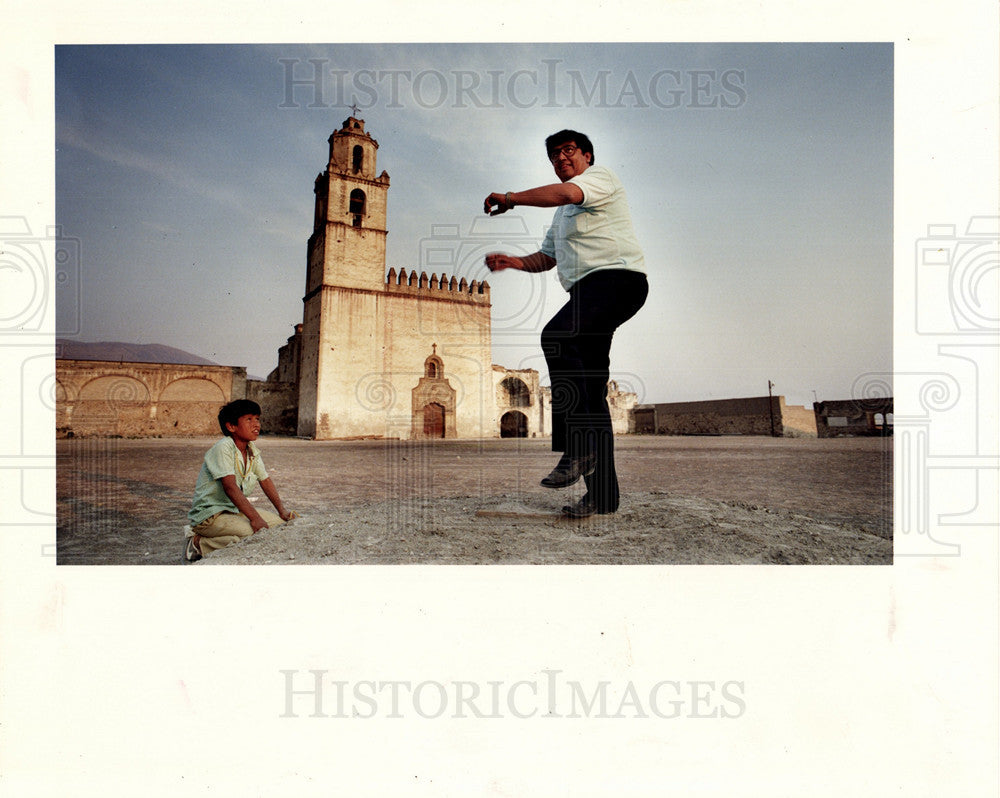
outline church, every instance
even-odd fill
[[[491,306],[488,282],[386,267],[388,173],[377,169],[378,142],[366,131],[364,121],[351,116],[330,136],[327,166],[316,178],[313,229],[307,245],[307,270],[302,323],[279,353],[279,363],[267,382],[294,385],[296,435],[322,440],[359,437],[434,438],[530,437],[549,434],[548,393],[533,370],[508,370],[491,363]]]

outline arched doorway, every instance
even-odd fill
[[[424,361],[424,376],[420,377],[417,384],[412,391],[412,420],[411,435],[414,439],[441,438],[455,438],[458,434],[458,423],[456,419],[456,391],[445,376],[445,364],[436,352],[436,344],[432,344],[432,353]]]
[[[528,428],[528,423],[527,418],[524,413],[517,411],[509,411],[500,418],[500,438],[522,438],[527,437]]]
[[[431,403],[424,406],[423,411],[423,433],[425,438],[445,438],[445,409],[443,405],[436,403]]]

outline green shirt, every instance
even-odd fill
[[[268,476],[258,449],[252,441],[248,442],[246,463],[232,438],[224,436],[206,454],[197,480],[191,509],[188,518],[192,527],[220,512],[240,512],[225,493],[221,480],[225,476],[235,476],[237,485],[244,495],[249,495],[260,481],[266,480]]]

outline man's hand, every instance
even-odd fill
[[[514,207],[513,202],[508,201],[510,192],[505,193],[492,193],[484,200],[484,212],[492,216],[504,213]]]
[[[490,253],[485,256],[485,264],[490,271],[494,272],[509,268],[527,272],[542,272],[553,268],[557,264],[555,259],[541,252],[537,252],[532,254],[520,256],[513,256],[502,253]]]
[[[509,268],[518,269],[522,269],[523,265],[520,258],[500,253],[490,253],[485,256],[485,266],[492,272],[494,272]]]

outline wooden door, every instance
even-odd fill
[[[430,438],[445,438],[445,410],[442,405],[435,403],[427,404],[423,409],[423,428],[424,436]]]

